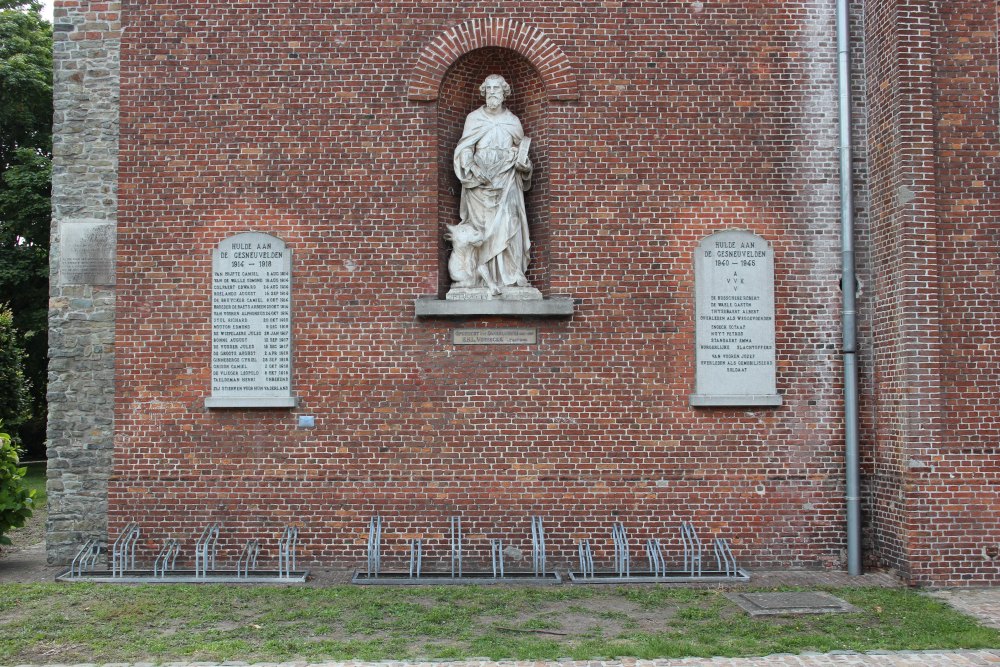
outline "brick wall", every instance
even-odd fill
[[[881,560],[917,583],[982,585],[997,583],[998,568],[997,411],[993,404],[998,370],[995,337],[997,306],[990,265],[995,254],[997,124],[998,104],[997,6],[977,3],[916,3],[888,0],[866,6],[866,37],[873,288],[873,390],[869,401],[874,438],[873,545]]]
[[[958,2],[939,4],[937,47],[934,59],[936,182],[938,192],[941,323],[941,389],[944,406],[940,443],[927,454],[926,466],[915,470],[913,506],[916,529],[913,536],[912,567],[926,582],[956,581],[971,585],[1000,583],[1000,410],[997,406],[997,389],[1000,378],[1000,306],[993,266],[1000,251],[996,227],[1000,214],[1000,147],[997,33],[997,3]]]
[[[401,557],[406,537],[424,535],[429,558],[442,555],[448,516],[462,514],[473,555],[484,556],[486,536],[528,537],[528,515],[545,517],[554,561],[571,562],[578,537],[593,537],[606,558],[611,521],[623,520],[634,538],[672,535],[681,519],[732,537],[739,560],[750,565],[838,566],[843,550],[834,22],[831,2],[629,3],[542,2],[501,8],[487,1],[449,8],[418,3],[124,3],[118,3],[57,3],[53,276],[60,276],[61,231],[77,223],[118,225],[117,286],[52,283],[49,560],[64,561],[84,538],[114,536],[129,519],[141,521],[147,557],[167,535],[192,541],[205,522],[222,521],[229,550],[238,538],[275,536],[285,522],[300,525],[308,562],[354,562],[362,557],[367,517],[378,511],[387,518],[388,559]],[[996,389],[999,372],[994,274],[1000,72],[996,5],[875,0],[853,6],[865,57],[855,52],[862,413],[867,557],[918,583],[995,584],[1000,554]],[[448,289],[443,223],[457,222],[458,187],[450,160],[465,115],[481,103],[477,84],[495,70],[515,85],[510,104],[534,140],[535,187],[528,197],[534,282],[546,295],[576,298],[574,317],[549,320],[415,320],[412,299]],[[693,409],[686,403],[693,384],[693,249],[700,238],[724,228],[750,229],[775,248],[779,409]],[[205,410],[210,380],[211,251],[222,238],[248,229],[280,235],[294,251],[294,410]],[[536,346],[452,346],[452,328],[537,326]],[[296,428],[299,414],[315,415],[316,429]]]
[[[204,522],[221,521],[228,536],[275,535],[285,521],[301,524],[307,561],[355,561],[362,556],[366,517],[381,511],[395,545],[408,533],[427,533],[433,552],[451,514],[462,514],[471,534],[528,534],[528,515],[545,516],[556,561],[570,560],[580,536],[608,546],[611,521],[623,520],[635,537],[672,534],[681,519],[693,518],[705,533],[730,535],[742,562],[793,566],[838,564],[843,546],[838,335],[839,295],[833,6],[811,1],[766,3],[538,2],[529,5],[392,3],[155,2],[127,4],[122,69],[115,465],[109,493],[112,535],[130,519],[142,522],[148,551],[161,535],[193,539]],[[461,323],[414,319],[412,299],[443,290],[442,217],[455,205],[446,169],[462,117],[480,103],[472,86],[493,57],[516,86],[516,110],[537,138],[538,191],[529,198],[535,242],[533,278],[546,293],[578,299],[573,318],[528,322],[539,329],[538,346],[452,347],[453,327],[525,326],[526,322],[475,317]],[[775,409],[693,409],[693,251],[699,238],[728,227],[748,229],[771,241],[776,253],[778,384],[786,405]],[[205,410],[209,381],[211,250],[223,237],[248,229],[276,234],[294,249],[294,383],[301,405],[295,410]],[[466,31],[476,48],[433,60],[426,51],[441,36]],[[543,35],[555,48],[530,50],[517,35]],[[296,414],[316,415],[316,429],[296,429]]]

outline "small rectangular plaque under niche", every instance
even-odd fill
[[[537,345],[537,329],[531,328],[503,328],[499,329],[466,328],[462,329],[454,329],[452,340],[454,345]]]

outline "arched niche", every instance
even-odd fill
[[[438,190],[439,266],[438,298],[444,298],[451,284],[447,265],[452,246],[444,239],[445,224],[458,224],[461,185],[453,170],[453,153],[461,137],[466,116],[484,103],[478,87],[489,74],[500,74],[512,86],[512,94],[504,103],[520,119],[526,135],[532,139],[530,155],[534,168],[531,190],[526,193],[526,205],[531,241],[531,260],[527,276],[531,283],[545,295],[549,293],[549,145],[546,123],[548,98],[542,77],[530,61],[512,49],[490,46],[472,50],[457,59],[442,78],[437,99]]]

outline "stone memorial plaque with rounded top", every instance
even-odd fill
[[[783,402],[776,385],[774,281],[774,254],[768,242],[755,234],[742,230],[728,230],[710,235],[699,243],[695,257],[696,326],[695,355],[695,391],[689,399],[692,406],[778,406]]]
[[[211,396],[206,399],[206,408],[270,408],[295,407],[291,384],[291,251],[281,239],[265,233],[247,232],[223,239],[213,254],[212,335],[212,373]]]

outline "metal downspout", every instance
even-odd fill
[[[861,575],[861,537],[859,457],[856,316],[856,286],[853,207],[851,100],[851,90],[849,12],[849,0],[837,0],[837,25],[839,100],[841,223],[842,277],[842,345],[844,385],[847,541],[848,573],[853,576]]]

